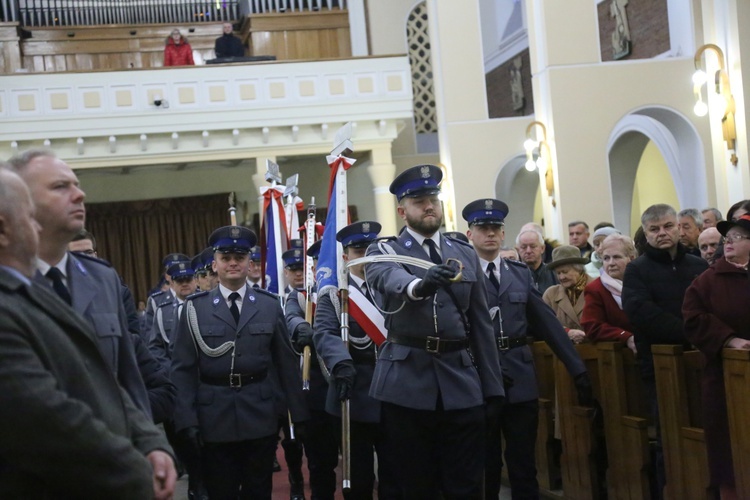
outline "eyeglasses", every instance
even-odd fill
[[[750,237],[740,234],[729,234],[724,238],[729,242],[737,242],[744,239],[750,239]]]

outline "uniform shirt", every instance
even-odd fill
[[[230,309],[233,302],[229,300],[229,295],[235,292],[231,290],[227,288],[221,284],[219,284],[219,290],[227,305]],[[237,306],[240,313],[242,312],[242,303],[244,300],[245,292],[247,288],[245,285],[236,291],[239,295],[239,299],[235,302]]]
[[[494,269],[493,273],[498,283],[500,282],[500,278],[501,276],[499,270],[501,263],[502,258],[498,255],[493,261],[491,261],[494,265]],[[484,273],[487,278],[489,278],[488,264],[491,262],[486,260],[480,257],[479,260]]]
[[[417,233],[407,226],[406,231],[411,235],[428,255],[430,254],[430,247],[424,243],[427,239],[431,239],[435,243],[435,247],[439,255],[442,256],[440,241],[440,235],[439,231],[436,232],[429,238]],[[424,299],[413,294],[413,290],[416,285],[422,279],[416,279],[410,283],[407,288],[407,295],[412,300],[422,300]]]
[[[52,284],[52,279],[47,278],[47,274],[52,267],[56,267],[60,272],[62,276],[62,281],[65,286],[70,289],[68,282],[67,264],[68,258],[68,253],[66,252],[63,257],[56,265],[52,266],[46,262],[38,258],[37,259],[37,268],[42,275]]]

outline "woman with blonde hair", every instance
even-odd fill
[[[185,66],[194,65],[193,52],[191,47],[186,38],[182,36],[178,29],[174,29],[168,39],[167,37],[164,54],[164,66]]]

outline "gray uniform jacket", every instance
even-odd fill
[[[488,308],[486,287],[476,252],[467,244],[441,236],[441,249],[443,263],[450,257],[462,261],[464,268],[461,281],[450,286],[470,325],[469,338],[475,366],[470,353],[464,350],[434,355],[423,349],[385,342],[381,347],[370,393],[376,399],[409,408],[427,410],[435,410],[439,393],[446,410],[463,409],[481,405],[487,397],[503,396],[502,376]],[[407,287],[414,279],[424,277],[426,270],[394,263],[371,263],[366,266],[366,277],[371,287],[383,294],[384,311],[395,311],[404,305],[397,313],[385,315],[387,332],[419,337],[437,336],[446,339],[465,339],[466,332],[460,312],[444,288],[438,290],[435,296],[415,301],[408,298]],[[393,242],[381,243],[389,246],[398,254],[429,260],[428,255],[407,230]],[[381,255],[380,244],[375,243],[368,248],[367,255]]]
[[[89,257],[68,253],[67,272],[67,281],[72,300],[72,308],[84,317],[93,328],[97,336],[101,353],[122,386],[128,393],[135,404],[151,419],[151,413],[148,396],[136,359],[135,353],[128,327],[127,318],[122,298],[121,281],[115,270],[103,261]],[[49,281],[37,271],[35,280],[51,289]]]
[[[535,286],[528,267],[523,263],[502,259],[499,268],[500,278],[498,291],[489,281],[485,274],[488,296],[488,304],[491,310],[499,306],[499,312],[494,314],[493,325],[496,337],[501,337],[501,329],[504,336],[512,339],[521,338],[531,335],[536,339],[545,341],[558,358],[563,362],[571,375],[575,376],[587,370],[562,326],[551,309],[543,300]],[[526,345],[500,351],[500,360],[504,374],[511,378],[513,382],[512,387],[506,387],[506,402],[511,403],[519,403],[538,399],[538,388],[530,345]]]
[[[158,291],[150,295],[148,299],[145,314],[145,318],[143,322],[144,328],[141,332],[141,336],[144,340],[144,342],[148,343],[154,318],[155,312],[161,304],[171,302],[175,298],[171,289],[164,291]]]
[[[3,360],[0,364],[0,419],[3,423],[0,440],[0,498],[85,498],[93,496],[115,499],[152,498],[151,465],[144,455],[159,448],[171,453],[171,449],[163,436],[134,405],[119,385],[100,353],[98,339],[88,323],[45,287],[34,284],[28,285],[4,269],[0,269],[0,350]]]
[[[326,395],[328,388],[328,383],[321,369],[315,348],[312,346],[310,369],[310,390],[305,393],[308,406],[311,410],[325,412],[326,400]],[[292,340],[296,340],[296,329],[301,323],[305,322],[305,311],[300,303],[300,298],[305,299],[299,290],[293,289],[288,294],[285,303],[285,317]]]
[[[286,323],[277,297],[267,292],[246,287],[239,323],[236,324],[218,287],[210,291],[195,294],[187,299],[180,320],[172,354],[172,379],[177,388],[176,410],[174,418],[176,431],[197,425],[205,442],[233,442],[270,436],[277,432],[278,413],[274,396],[273,376],[277,374],[294,422],[301,422],[309,418],[302,394],[302,386],[298,360],[291,347]],[[228,341],[235,341],[233,374],[260,376],[261,380],[242,384],[240,388],[229,387],[229,382],[233,355],[232,350],[218,357],[209,357],[198,348],[188,326],[189,304],[194,305],[201,336],[209,348],[216,348]],[[226,385],[213,385],[202,381],[201,376],[227,381]]]
[[[380,402],[369,395],[369,389],[373,378],[377,354],[375,345],[372,341],[361,343],[356,340],[369,340],[365,332],[350,314],[349,317],[349,330],[350,344],[347,350],[341,338],[341,324],[330,295],[326,293],[318,296],[318,305],[316,309],[314,339],[316,349],[330,372],[340,362],[346,360],[353,361],[356,373],[350,401],[350,417],[353,422],[376,423],[380,421]],[[341,408],[334,384],[329,384],[326,400],[326,412],[340,417]],[[350,278],[349,287],[357,287],[354,281]],[[376,300],[379,300],[380,293],[373,291],[376,295]],[[338,297],[333,298],[338,301]]]
[[[179,304],[177,299],[170,299],[158,304],[154,315],[153,324],[149,336],[148,347],[154,357],[165,366],[169,366],[171,355],[171,345],[173,345],[179,320],[178,313],[180,309]]]

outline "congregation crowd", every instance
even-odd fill
[[[263,252],[257,234],[243,226],[224,226],[207,235],[207,248],[193,257],[173,252],[162,261],[165,287],[149,296],[142,314],[114,268],[96,256],[95,237],[85,231],[85,196],[72,169],[50,151],[32,150],[16,156],[0,167],[0,382],[0,496],[4,498],[172,498],[178,471],[188,474],[190,499],[271,499],[278,442],[284,451],[292,500],[305,499],[303,460],[306,456],[312,499],[333,499],[337,487],[336,470],[345,448],[350,462],[346,499],[449,499],[498,498],[502,467],[506,467],[513,499],[539,498],[535,452],[539,419],[539,393],[530,343],[544,340],[572,376],[580,405],[593,405],[592,382],[574,346],[584,342],[621,342],[636,354],[656,425],[658,410],[651,345],[674,344],[700,349],[705,359],[702,396],[711,485],[716,498],[736,498],[721,363],[722,348],[750,349],[748,262],[750,258],[750,199],[736,203],[726,213],[656,204],[645,210],[633,239],[609,223],[570,222],[568,245],[545,239],[543,227],[528,222],[513,239],[505,236],[504,221],[512,209],[499,199],[478,199],[462,208],[467,233],[442,233],[443,213],[439,194],[443,171],[433,165],[412,166],[390,184],[405,228],[397,235],[382,235],[379,222],[363,220],[340,229],[336,235],[349,271],[347,288],[311,286],[305,257],[317,258],[329,250],[319,241],[307,247],[295,239],[282,257],[287,287],[277,295],[263,289]],[[657,496],[666,483],[656,430],[655,489]],[[299,355],[311,349],[309,389],[304,390]]]

